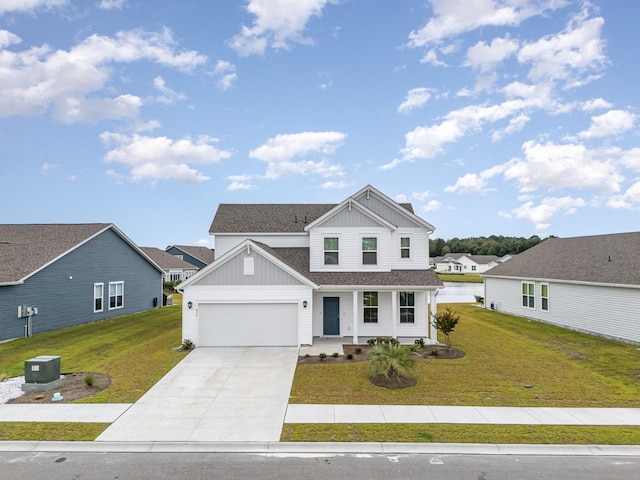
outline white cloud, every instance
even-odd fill
[[[583,102],[582,107],[583,111],[588,111],[592,110],[601,109],[612,108],[612,103],[608,102],[601,98],[590,100]]]
[[[132,95],[122,95],[115,98],[76,98],[70,97],[61,99],[55,103],[52,113],[53,118],[64,123],[73,123],[77,122],[88,123],[96,123],[106,119],[135,118],[138,114],[143,102],[139,97]]]
[[[126,4],[126,0],[101,0],[98,4],[98,8],[104,10],[115,10],[124,8]]]
[[[120,32],[114,37],[92,35],[67,51],[53,49],[46,45],[16,52],[0,49],[0,68],[3,72],[3,80],[0,84],[0,117],[16,115],[32,116],[41,115],[53,108],[56,117],[68,121],[86,121],[93,122],[109,117],[109,112],[113,112],[117,118],[130,116],[136,96],[125,94],[112,98],[105,93],[113,74],[110,64],[134,62],[145,60],[182,71],[187,72],[206,62],[207,58],[194,51],[177,51],[172,34],[167,28],[159,32],[146,32],[139,30]],[[95,113],[94,117],[80,111],[84,108]],[[100,105],[104,106],[105,110],[100,111]]]
[[[430,197],[434,195],[432,192],[428,191],[425,191],[421,192],[413,192],[411,196],[415,199],[421,201],[425,200]]]
[[[233,87],[237,79],[237,75],[235,72],[235,65],[234,65],[227,61],[222,60],[218,60],[212,74],[214,76],[218,78],[216,83],[219,89],[224,91],[229,89]]]
[[[409,90],[405,99],[398,107],[397,110],[400,113],[407,113],[415,109],[423,107],[431,97],[430,89],[424,87],[420,87]]]
[[[0,15],[9,12],[26,12],[41,9],[45,9],[57,7],[65,5],[70,2],[68,0],[2,0],[0,3]]]
[[[348,185],[346,182],[342,181],[327,181],[321,185],[321,188],[327,190],[343,189],[344,188]]]
[[[588,12],[584,11],[574,17],[563,32],[545,37],[534,42],[525,44],[518,53],[517,58],[522,64],[532,64],[528,76],[533,81],[565,80],[569,86],[573,87],[582,85],[595,78],[575,76],[594,70],[598,70],[605,64],[604,43],[601,38],[601,31],[604,21],[601,17],[586,18]]]
[[[252,27],[242,26],[240,33],[234,36],[229,42],[231,47],[241,55],[248,55],[263,54],[268,47],[275,49],[289,48],[291,43],[309,44],[313,41],[303,36],[302,33],[312,16],[320,16],[325,6],[332,3],[337,3],[337,0],[308,0],[294,1],[272,0],[249,0],[246,11],[255,16]]]
[[[563,197],[545,197],[538,205],[534,205],[534,201],[529,201],[520,206],[509,213],[501,212],[501,216],[508,218],[513,218],[525,220],[535,224],[536,230],[546,230],[550,225],[550,221],[556,214],[561,213],[565,215],[569,215],[573,214],[580,208],[586,206],[586,202],[581,198],[575,198],[568,196]]]
[[[640,207],[640,181],[636,181],[633,185],[626,190],[623,194],[610,197],[607,201],[607,206],[613,209],[631,209]]]
[[[41,167],[41,174],[45,176],[47,175],[53,170],[58,169],[59,165],[48,163],[44,163]]]
[[[11,45],[21,43],[22,39],[18,36],[6,30],[0,30],[0,48],[4,48]]]
[[[465,64],[470,66],[483,72],[487,72],[493,70],[495,66],[511,56],[517,51],[519,46],[518,42],[508,38],[494,38],[489,45],[481,41],[467,50],[467,59]]]
[[[253,182],[254,175],[233,175],[226,178],[231,182],[226,190],[230,191],[247,190],[253,190],[258,188]]]
[[[210,179],[204,174],[190,166],[190,164],[203,165],[215,163],[230,157],[231,153],[214,147],[217,139],[203,135],[195,140],[188,137],[177,140],[173,140],[166,137],[152,137],[135,134],[130,136],[111,132],[103,132],[100,137],[106,146],[116,146],[106,154],[105,159],[106,163],[118,163],[129,169],[128,179],[135,182],[146,181],[153,183],[159,180],[175,179],[187,183],[197,183]]]
[[[458,179],[455,185],[446,187],[444,192],[463,194],[482,194],[496,189],[487,187],[488,180],[501,173],[506,169],[505,165],[498,165],[483,171],[479,174],[470,173],[458,178]]]
[[[591,117],[591,125],[588,129],[579,133],[578,136],[582,138],[597,138],[621,134],[633,128],[637,116],[623,110],[611,110],[601,115]]]
[[[166,85],[166,81],[160,76],[157,76],[153,82],[154,88],[162,94],[159,96],[153,98],[155,102],[167,105],[171,105],[178,101],[187,99],[187,96],[184,94],[173,90]]]
[[[567,3],[563,0],[477,0],[470,2],[466,0],[430,0],[433,13],[426,25],[419,30],[411,32],[409,46],[414,47],[420,47],[439,42],[444,39],[448,38],[486,26],[518,26],[523,20],[547,11],[562,7]]]
[[[432,200],[422,207],[422,211],[428,212],[438,210],[442,208],[443,204],[440,202],[436,200]]]
[[[510,135],[516,132],[521,131],[530,120],[529,116],[525,114],[522,114],[517,116],[510,119],[508,124],[505,128],[494,131],[492,135],[492,140],[495,142],[500,140],[506,136]]]
[[[293,134],[281,134],[269,139],[267,143],[249,152],[249,156],[267,163],[267,170],[264,177],[271,179],[276,179],[284,175],[298,175],[315,174],[327,177],[344,175],[344,171],[341,166],[329,164],[324,158],[318,161],[304,159],[295,161],[294,158],[314,155],[324,157],[331,155],[341,146],[346,137],[344,133],[332,131],[324,132],[305,132]]]

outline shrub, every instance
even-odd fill
[[[338,352],[334,352],[332,355],[332,357],[336,358],[340,355],[339,354]]]
[[[377,345],[398,345],[401,343],[396,338],[386,337],[378,337],[374,339],[373,338],[368,340],[367,343],[370,347],[374,347]]]
[[[425,342],[423,338],[419,338],[414,341],[414,344],[420,347],[421,348],[425,346]]]
[[[353,359],[353,355],[352,354],[348,354],[347,353],[346,358],[349,360]]]
[[[319,356],[319,360],[322,361],[327,357],[326,353],[320,353]]]
[[[360,354],[362,351],[363,350],[359,347],[357,347],[356,349],[355,347],[355,352],[356,354]]]
[[[452,346],[449,337],[450,333],[454,330],[460,319],[458,315],[449,307],[446,307],[444,311],[436,313],[434,316],[433,324],[436,329],[440,331],[445,335],[445,339],[447,346]]]
[[[90,387],[94,385],[95,383],[95,377],[93,373],[86,373],[84,376],[84,382],[86,386]]]
[[[435,349],[432,349],[431,351],[431,355],[434,356],[438,356],[439,354],[439,350]]]
[[[310,356],[310,354],[308,353],[304,355],[304,358],[309,358]]]
[[[414,372],[413,366],[415,361],[413,356],[414,350],[407,346],[403,346],[398,343],[390,343],[386,344],[379,344],[372,347],[369,353],[369,368],[370,376],[374,377],[380,375],[398,381],[398,377],[401,376],[413,378]]]
[[[184,339],[181,345],[181,349],[185,350],[189,350],[194,348],[195,346],[193,342],[189,339]]]

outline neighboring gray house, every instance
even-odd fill
[[[568,238],[550,238],[485,273],[485,306],[499,311],[546,322],[577,330],[640,344],[640,232]]]
[[[156,247],[140,247],[142,251],[154,261],[158,265],[164,270],[163,281],[172,282],[182,282],[197,272],[198,268],[187,262]]]
[[[195,266],[199,270],[214,262],[215,254],[214,250],[207,247],[197,246],[171,245],[164,250],[170,254]]]
[[[102,319],[151,309],[162,305],[162,270],[113,224],[22,224],[18,225],[0,225],[0,340],[6,340]]]
[[[191,339],[197,346],[292,345],[312,344],[314,338],[325,336],[345,337],[355,343],[370,337],[424,338],[428,344],[437,342],[436,333],[429,319],[436,311],[436,293],[443,285],[428,264],[429,236],[435,228],[414,213],[410,204],[399,204],[372,187],[368,186],[338,204],[220,204],[209,230],[216,242],[216,260],[177,287],[183,292],[183,338]]]

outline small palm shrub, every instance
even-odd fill
[[[181,349],[186,350],[190,350],[194,348],[195,346],[195,344],[189,339],[184,339],[181,345]]]
[[[370,349],[369,354],[369,372],[371,377],[380,376],[399,382],[399,376],[413,378],[415,358],[414,359],[415,348],[408,346],[403,346],[398,343],[392,342],[393,343],[377,344]]]

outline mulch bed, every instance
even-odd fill
[[[93,373],[94,381],[93,385],[89,386],[85,384],[84,377],[88,374],[82,373],[65,374],[66,382],[65,384],[52,390],[44,392],[28,392],[20,397],[11,400],[7,403],[14,404],[43,403],[64,403],[67,401],[76,400],[93,396],[111,385],[112,380],[110,376],[102,374]],[[52,400],[54,393],[60,393],[63,399],[55,402]],[[43,398],[37,398],[42,394]]]
[[[333,352],[325,352],[327,357],[321,360],[319,356],[300,356],[298,360],[298,364],[334,364],[360,362],[368,360],[369,345],[365,344],[361,345],[343,344],[344,355],[333,356]],[[441,345],[426,345],[416,352],[419,358],[434,360],[443,359],[454,359],[463,357],[466,353],[457,349]],[[353,355],[351,359],[347,358],[349,354]],[[356,353],[356,349],[360,349],[360,353]],[[432,354],[437,351],[437,355]]]
[[[392,389],[398,389],[411,387],[415,386],[417,382],[415,379],[399,375],[398,375],[397,379],[389,378],[379,375],[380,376],[371,377],[369,382],[375,386],[387,388]]]

